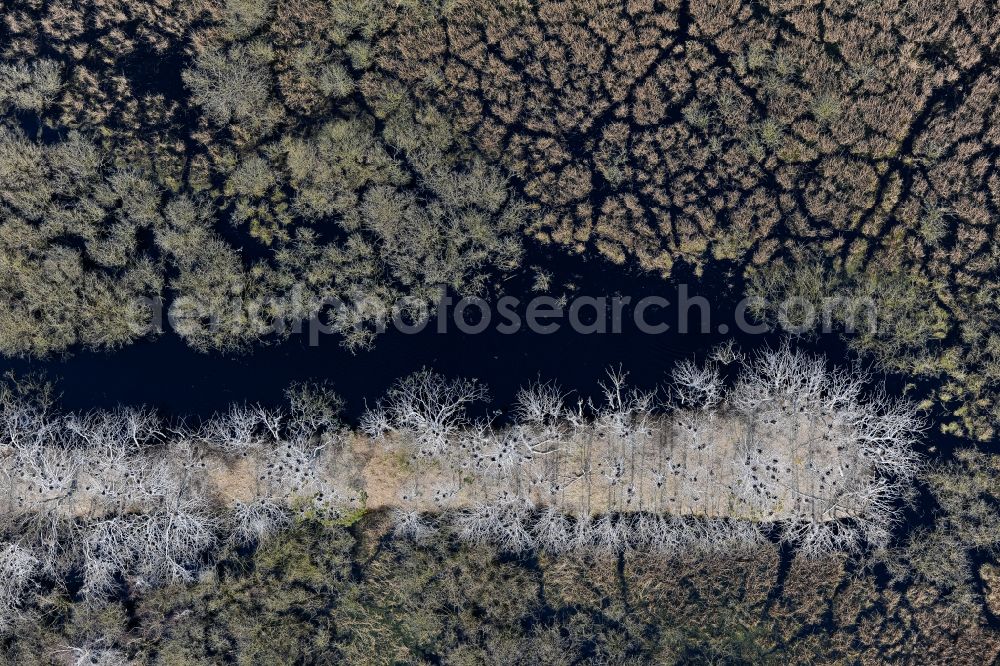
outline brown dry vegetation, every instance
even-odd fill
[[[934,584],[885,585],[876,575],[838,557],[819,560],[793,559],[785,572],[775,547],[754,554],[664,558],[631,553],[620,557],[548,556],[513,560],[489,548],[461,546],[443,537],[418,546],[393,538],[387,516],[373,512],[349,529],[305,521],[248,557],[230,553],[196,584],[146,592],[132,591],[128,600],[95,607],[53,591],[39,599],[36,611],[46,621],[28,624],[4,642],[0,664],[64,664],[72,651],[111,663],[183,665],[220,663],[391,664],[436,661],[463,664],[751,663],[756,664],[823,663],[865,664],[992,663],[1000,653],[1000,641],[981,607],[948,613]]]
[[[941,3],[933,10],[921,3],[810,5],[806,3],[553,2],[492,4],[471,0],[452,4],[442,17],[404,11],[398,30],[384,40],[380,64],[428,100],[452,112],[483,153],[505,163],[522,181],[526,195],[546,212],[535,229],[538,235],[576,248],[597,245],[614,258],[637,257],[646,268],[667,271],[677,257],[700,265],[710,257],[767,262],[807,241],[845,257],[856,254],[868,238],[888,241],[889,261],[908,249],[882,227],[919,228],[904,198],[928,195],[927,183],[909,182],[902,193],[897,180],[928,180],[951,190],[935,194],[953,204],[964,194],[961,220],[975,227],[990,222],[986,181],[958,183],[960,172],[988,174],[991,108],[982,106],[996,91],[990,63],[997,38],[985,3]],[[941,165],[964,141],[976,144],[962,167]],[[934,144],[934,160],[915,164]],[[942,104],[947,90],[958,93],[954,104]]]
[[[985,2],[794,3],[782,2],[550,2],[488,3],[472,0],[451,4],[442,16],[403,11],[398,29],[382,41],[381,68],[406,81],[419,97],[449,112],[482,153],[508,167],[541,215],[528,233],[581,252],[594,247],[618,264],[634,258],[645,268],[667,274],[679,259],[700,269],[712,260],[734,260],[777,301],[796,290],[784,272],[824,270],[876,298],[885,320],[878,334],[857,340],[858,346],[896,372],[946,377],[935,398],[952,406],[951,432],[987,439],[994,437],[1000,367],[1000,338],[997,333],[998,213],[998,24],[994,6]]]
[[[32,2],[0,4],[0,102],[5,170],[0,167],[0,239],[3,250],[0,348],[9,353],[49,353],[80,345],[114,347],[140,336],[109,304],[136,297],[184,295],[221,326],[208,332],[194,316],[180,330],[198,348],[244,348],[267,335],[248,312],[229,312],[220,294],[281,300],[299,283],[307,299],[370,297],[337,324],[353,346],[372,342],[371,324],[385,320],[385,304],[404,294],[433,302],[439,283],[469,294],[482,290],[492,270],[512,268],[520,259],[519,232],[581,252],[590,250],[667,275],[678,261],[702,270],[711,262],[733,262],[771,299],[802,292],[804,278],[820,270],[827,281],[808,292],[874,295],[885,321],[877,333],[855,335],[854,344],[893,371],[939,380],[931,398],[952,411],[947,430],[985,440],[995,436],[1000,375],[997,267],[998,27],[996,8],[984,0],[857,2],[656,2],[652,0],[389,3],[378,0],[200,0],[196,2]],[[76,131],[101,164],[72,186],[71,134]],[[302,310],[270,304],[267,315],[303,316]],[[53,312],[58,299],[66,300],[66,317]]]

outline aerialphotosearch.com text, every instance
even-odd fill
[[[308,301],[293,291],[288,298],[259,302],[237,297],[204,303],[181,297],[164,309],[163,301],[147,301],[139,308],[143,329],[162,331],[165,323],[177,331],[189,331],[196,326],[212,332],[224,327],[251,328],[256,335],[307,335],[309,345],[317,345],[323,335],[346,334],[361,327],[377,334],[392,328],[403,334],[414,335],[431,331],[442,335],[455,331],[472,336],[491,330],[506,336],[526,331],[540,335],[550,335],[566,327],[581,335],[615,335],[628,330],[650,335],[728,333],[763,334],[777,330],[792,334],[812,332],[829,333],[836,327],[849,333],[861,327],[874,331],[880,323],[874,302],[829,297],[816,303],[794,298],[773,305],[751,296],[720,308],[703,295],[692,295],[687,284],[679,284],[674,291],[642,296],[613,295],[557,297],[545,294],[526,299],[506,294],[493,301],[478,297],[458,297],[442,289],[437,299],[402,299],[392,304],[361,294],[348,299],[330,298]]]

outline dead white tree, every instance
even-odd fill
[[[310,492],[319,492],[318,486],[323,485],[318,473],[318,463],[323,450],[322,446],[313,446],[301,441],[285,441],[259,453],[254,474],[257,474],[257,493],[261,496],[266,497],[286,499]]]
[[[569,549],[579,552],[586,552],[593,548],[593,524],[594,520],[591,514],[587,513],[575,517],[573,524],[572,536]]]
[[[5,631],[23,617],[20,608],[24,597],[30,588],[34,577],[39,568],[39,561],[31,551],[14,543],[0,544],[0,579],[3,583],[0,587],[0,631]]]
[[[561,425],[567,415],[564,400],[565,396],[557,384],[550,382],[537,382],[518,391],[515,401],[514,414],[516,422],[541,428],[552,428]]]
[[[533,437],[523,428],[516,426],[495,432],[485,424],[478,424],[462,436],[460,445],[468,448],[468,455],[463,452],[459,455],[471,457],[475,469],[502,489],[514,494],[520,494],[524,481],[521,473],[533,458]]]
[[[25,499],[31,509],[41,511],[53,511],[57,505],[68,501],[72,494],[81,464],[80,452],[58,443],[50,446],[33,446],[29,449],[24,449],[18,452],[18,463],[26,492]]]
[[[418,455],[425,457],[439,455],[447,451],[454,437],[469,424],[465,409],[472,403],[485,399],[487,395],[486,388],[474,380],[461,379],[451,380],[425,369],[396,382],[384,398],[363,420],[364,429],[371,434],[381,434],[387,431],[396,431],[411,441]]]
[[[590,526],[589,546],[599,552],[606,553],[618,553],[627,550],[630,545],[630,525],[624,516],[605,513],[593,521]]]
[[[672,380],[671,395],[676,405],[682,409],[692,409],[709,410],[713,409],[721,402],[724,392],[723,382],[717,368],[713,365],[698,366],[692,360],[683,360],[675,365],[671,373]]]
[[[394,526],[394,536],[407,539],[419,544],[427,541],[438,532],[438,528],[421,512],[413,510],[394,509],[391,514]]]
[[[273,443],[281,439],[281,426],[284,414],[277,410],[269,410],[259,405],[234,405],[227,411],[214,416],[202,425],[199,435],[201,440],[232,455],[248,455],[260,446]]]
[[[91,522],[81,527],[82,537],[81,555],[83,584],[81,594],[88,599],[99,599],[115,588],[118,576],[126,574],[132,567],[140,552],[134,517],[115,516]]]
[[[738,362],[742,364],[746,357],[744,353],[737,347],[734,339],[730,338],[724,342],[717,345],[713,348],[709,354],[709,360],[723,366],[727,366]]]
[[[604,510],[609,512],[626,509],[642,509],[644,490],[651,453],[650,445],[654,433],[655,419],[653,411],[655,393],[638,391],[627,386],[625,372],[612,370],[607,372],[607,381],[600,383],[604,397],[603,403],[596,407],[592,428],[598,444],[593,461],[585,461],[586,468],[597,472],[596,476],[587,471],[587,487],[592,490],[595,480],[604,497]],[[588,490],[587,511],[593,511],[592,491]]]
[[[799,520],[787,520],[782,523],[781,541],[794,545],[799,553],[807,557],[821,557],[837,552],[857,552],[862,546],[862,540],[864,536],[859,529],[852,525],[839,522],[814,522]]]
[[[627,373],[619,369],[607,371],[607,381],[599,383],[605,400],[597,409],[593,426],[624,442],[636,442],[648,437],[652,430],[652,409],[655,399],[655,392],[644,392],[628,388],[627,381]]]
[[[102,641],[95,641],[95,644],[84,647],[76,647],[66,646],[54,653],[58,655],[63,655],[67,658],[67,662],[73,666],[127,666],[130,662],[124,653],[118,650],[100,648],[97,644]]]
[[[371,439],[380,442],[385,442],[385,436],[393,430],[394,426],[389,410],[380,400],[374,407],[367,407],[360,419],[359,426],[360,431]]]
[[[688,545],[684,539],[683,530],[678,528],[677,522],[683,522],[682,520],[672,516],[657,515],[649,519],[647,530],[649,542],[649,547],[653,552],[663,555],[673,556],[681,552]]]
[[[291,517],[287,508],[267,498],[258,498],[249,502],[235,501],[225,517],[225,525],[230,539],[240,545],[249,545],[262,543],[267,539],[289,525],[291,521]]]
[[[453,525],[460,537],[473,544],[491,545],[501,550],[511,552],[521,552],[534,548],[536,544],[530,524],[534,507],[524,498],[501,498],[491,502],[483,502],[456,513],[453,518]]]
[[[534,543],[539,547],[554,555],[569,551],[573,546],[573,527],[569,518],[561,508],[554,506],[548,506],[540,512],[532,528]]]
[[[41,447],[61,437],[63,430],[60,426],[58,417],[54,412],[54,400],[50,386],[22,386],[15,383],[13,386],[3,385],[0,390],[0,446],[9,450],[23,450]]]
[[[216,544],[218,520],[200,502],[188,501],[171,507],[137,516],[133,525],[134,539],[137,549],[133,573],[137,578],[137,584],[144,587],[180,582],[190,582],[199,568],[200,557]]]

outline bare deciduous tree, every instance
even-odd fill
[[[261,543],[288,525],[290,521],[289,512],[286,508],[267,498],[259,498],[249,502],[236,501],[226,517],[229,535],[237,544],[248,545]]]
[[[30,587],[33,578],[39,566],[39,560],[28,550],[13,543],[8,543],[0,546],[0,580],[4,581],[0,588],[0,630],[4,630],[19,618],[19,610],[23,597]]]
[[[683,360],[677,364],[671,372],[673,396],[680,407],[690,409],[696,408],[707,410],[716,407],[723,398],[723,384],[722,379],[714,365],[697,366],[693,361]]]
[[[469,424],[465,410],[468,405],[487,398],[487,390],[475,380],[459,379],[451,380],[428,370],[422,370],[397,382],[389,391],[384,401],[377,405],[373,414],[364,421],[369,431],[376,433],[385,425],[410,439],[420,456],[434,456],[447,451],[453,437]]]
[[[392,517],[394,525],[394,534],[399,537],[408,539],[417,543],[421,543],[431,538],[437,531],[437,527],[418,511],[410,510],[395,509],[392,513]]]

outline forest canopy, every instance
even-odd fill
[[[677,364],[661,391],[633,389],[623,368],[607,372],[599,398],[570,397],[555,382],[525,385],[507,412],[489,410],[486,383],[424,370],[399,378],[351,424],[328,382],[295,383],[280,406],[235,402],[219,413],[184,419],[147,405],[65,410],[47,382],[7,377],[0,391],[0,664],[363,663],[994,663],[1000,659],[1000,457],[993,450],[1000,428],[1000,7],[986,0],[0,0],[0,357],[48,360],[81,351],[112,352],[171,330],[195,351],[247,355],[316,321],[352,352],[372,347],[394,316],[413,322],[448,297],[491,297],[533,278],[532,292],[575,293],[582,273],[555,276],[563,263],[603,278],[641,275],[655,290],[689,278],[732,304],[744,297],[754,322],[788,331],[822,309],[854,364],[833,366],[791,344],[745,356],[729,341]]]
[[[185,316],[179,331],[198,350],[248,350],[275,333],[229,299],[254,300],[274,319],[300,319],[329,299],[360,303],[333,325],[350,347],[368,346],[400,297],[433,305],[444,286],[464,295],[482,294],[521,264],[525,243],[546,243],[668,276],[679,266],[744,274],[751,294],[781,298],[874,295],[885,322],[876,334],[849,336],[852,345],[888,370],[932,381],[930,400],[949,409],[948,432],[988,440],[995,436],[1000,378],[997,211],[997,20],[989,2],[791,3],[591,2],[489,3],[475,0],[441,3],[326,0],[65,3],[36,1],[2,7],[0,63],[0,351],[9,355],[45,355],[78,348],[118,348],[155,331],[143,309],[121,305],[163,298]],[[297,288],[308,306],[283,306]]]

